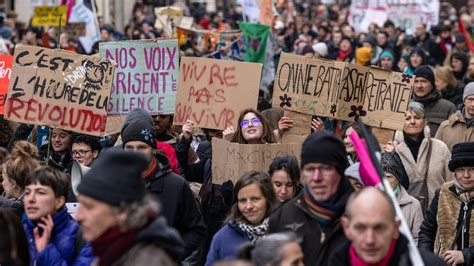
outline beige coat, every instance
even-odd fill
[[[451,152],[453,147],[453,146],[458,143],[474,141],[474,127],[467,127],[464,116],[462,115],[461,111],[457,111],[457,112],[451,115],[448,120],[441,123],[435,136],[435,138],[443,141],[448,147]]]
[[[412,233],[412,235],[416,243],[418,240],[418,232],[419,234],[421,224],[423,220],[423,215],[420,203],[418,200],[408,194],[408,193],[404,187],[400,185],[400,192],[397,196],[397,200],[400,206],[403,215]]]
[[[430,136],[430,130],[428,126],[426,126],[423,133],[425,137],[421,144],[416,162],[409,148],[404,140],[404,136],[402,131],[396,131],[394,141],[395,150],[400,157],[408,175],[410,183],[416,182],[424,180],[426,171],[428,168],[427,176],[428,198],[430,203],[434,196],[435,190],[440,188],[442,184],[453,179],[452,173],[448,170],[448,163],[451,157],[451,153],[445,143],[437,139],[432,139]],[[428,147],[431,138],[432,145],[431,158],[428,167],[427,163]]]

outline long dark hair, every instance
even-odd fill
[[[4,209],[0,208],[0,265],[28,266],[30,262],[30,257],[28,243],[26,235],[23,226],[18,217]]]
[[[241,177],[236,183],[234,187],[233,198],[233,204],[229,214],[226,221],[234,220],[238,222],[245,222],[246,220],[239,210],[238,205],[238,192],[243,188],[249,185],[254,184],[258,185],[263,195],[266,200],[266,210],[265,217],[268,217],[270,214],[277,201],[277,197],[274,190],[273,185],[269,176],[262,172],[254,171],[250,171]]]
[[[283,156],[274,158],[269,167],[269,173],[270,177],[272,176],[275,171],[281,170],[285,171],[288,175],[295,189],[295,194],[300,182],[301,174],[297,159],[295,156],[289,155],[285,155],[287,156]]]
[[[260,141],[262,144],[267,143],[276,143],[275,137],[269,121],[259,112],[254,109],[250,108],[242,111],[238,119],[237,129],[232,140],[232,142],[236,142],[242,144],[247,144],[248,142],[244,139],[240,125],[240,124],[243,120],[244,116],[248,113],[254,113],[259,120],[261,121],[263,128],[262,137],[261,135]]]

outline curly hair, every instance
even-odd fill
[[[270,123],[261,113],[256,110],[252,108],[250,108],[242,111],[238,119],[237,129],[232,140],[232,142],[236,142],[242,144],[248,144],[247,140],[245,140],[242,131],[242,127],[241,129],[240,124],[243,120],[244,116],[248,113],[254,113],[257,118],[261,121],[263,129],[262,136],[260,137],[260,141],[262,144],[269,143],[275,143],[277,142],[274,135],[273,131],[270,125]]]

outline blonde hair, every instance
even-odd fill
[[[435,76],[435,78],[438,78],[442,80],[446,83],[447,83],[449,88],[455,88],[458,86],[458,82],[453,73],[452,70],[449,66],[440,66],[436,67],[434,72]]]
[[[3,166],[7,177],[15,181],[18,186],[24,191],[26,177],[37,168],[41,165],[37,159],[39,152],[36,146],[27,141],[17,141],[11,151],[10,157],[6,161]]]

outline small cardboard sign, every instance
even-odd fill
[[[109,110],[109,114],[127,114],[135,108],[142,108],[152,115],[163,114],[173,114],[175,106],[177,85],[179,74],[179,49],[177,39],[172,39],[168,40],[141,40],[99,43],[100,56],[115,61],[115,71]]]
[[[22,45],[17,45],[15,49],[11,80],[9,84],[5,113],[6,119],[16,122],[39,125],[46,125],[76,132],[92,135],[104,135],[107,121],[107,110],[110,98],[114,68],[113,63],[106,59],[102,59],[98,57],[81,55],[58,49],[48,49],[36,46]]]
[[[32,26],[59,26],[59,22],[61,19],[61,25],[65,25],[67,21],[67,5],[61,5],[59,6],[36,6],[34,12],[32,20]]]
[[[243,144],[233,143],[217,138],[212,138],[212,179],[214,184],[221,184],[229,179],[235,184],[241,176],[250,171],[257,171],[268,172],[269,165],[275,157],[287,155],[294,155],[299,159],[300,156],[302,143],[282,144]]]
[[[69,23],[66,25],[61,27],[63,28],[60,30],[68,34],[68,37],[71,38],[77,39],[78,38],[86,35],[86,26],[85,22],[79,22],[75,23]]]
[[[176,107],[173,121],[175,125],[183,125],[188,118],[193,121],[195,125],[202,128],[217,129],[224,129],[230,126],[237,126],[237,122],[240,112],[247,108],[256,108],[257,104],[262,65],[257,63],[248,63],[192,57],[181,57],[179,87],[176,99]]]
[[[4,114],[4,106],[6,101],[9,83],[12,71],[12,66],[13,56],[9,55],[0,55],[0,114]]]
[[[410,100],[414,81],[414,76],[402,73],[394,72],[376,67],[366,67],[342,62],[319,59],[283,53],[278,67],[274,85],[273,105],[286,109],[314,115],[319,115],[353,122],[359,116],[364,123],[371,126],[397,130],[402,130],[405,114]]]

